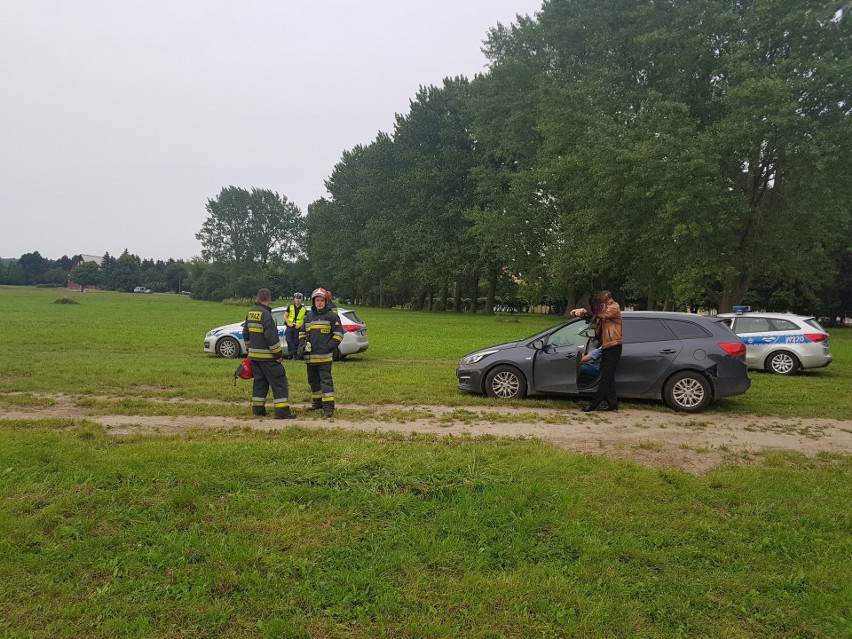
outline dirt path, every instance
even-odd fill
[[[277,421],[270,418],[190,416],[153,416],[108,414],[79,405],[80,398],[66,395],[39,396],[52,405],[30,406],[0,404],[0,420],[62,418],[86,419],[102,425],[107,432],[116,436],[144,433],[175,434],[190,428],[225,429],[246,427],[269,430],[295,425],[311,428],[323,427],[366,432],[428,433],[446,436],[490,436],[540,439],[569,451],[626,459],[649,466],[677,468],[694,473],[704,473],[722,463],[750,463],[763,451],[793,451],[812,456],[822,452],[852,454],[852,420],[800,419],[709,414],[691,415],[645,409],[624,409],[616,413],[583,413],[573,406],[565,409],[499,407],[393,406],[347,406],[340,409],[333,420],[323,420],[297,406],[298,420]]]

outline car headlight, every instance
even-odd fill
[[[482,351],[465,356],[461,360],[461,364],[464,365],[474,364],[477,363],[486,357],[499,351],[496,350],[488,350],[486,351]]]
[[[218,332],[219,329],[211,329],[206,335],[206,337],[210,337],[215,336]]]

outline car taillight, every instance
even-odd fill
[[[804,334],[804,337],[808,339],[812,342],[820,343],[828,339],[828,335],[821,333],[812,333],[810,334]]]
[[[362,328],[358,325],[347,324],[343,324],[342,326],[345,331],[348,332],[357,332]]]
[[[720,347],[732,356],[744,358],[746,353],[746,346],[742,342],[738,341],[737,342],[733,342],[717,343]]]

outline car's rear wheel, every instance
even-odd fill
[[[516,368],[509,366],[497,366],[489,372],[486,377],[485,388],[486,394],[490,397],[501,399],[519,399],[524,397],[526,393],[526,382],[522,373]]]
[[[689,371],[683,371],[672,376],[666,383],[664,389],[664,399],[667,405],[676,410],[684,412],[695,413],[703,411],[712,401],[712,391],[709,381],[700,373]]]
[[[785,351],[779,351],[770,355],[766,361],[766,369],[768,372],[782,375],[791,375],[797,372],[801,365],[797,357],[792,353]]]
[[[228,358],[235,358],[241,356],[241,350],[239,342],[235,339],[231,337],[224,337],[217,342],[216,347],[216,354],[221,357]]]

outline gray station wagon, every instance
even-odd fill
[[[699,412],[719,398],[746,393],[751,384],[744,359],[746,347],[722,319],[684,313],[638,311],[623,313],[623,350],[615,378],[618,397],[626,399],[661,399],[673,409],[686,412]],[[478,350],[463,357],[456,371],[459,390],[504,399],[518,399],[532,395],[556,395],[586,397],[594,395],[599,379],[580,377],[580,358],[592,348],[593,328],[585,319],[574,319],[540,333],[517,341]]]

